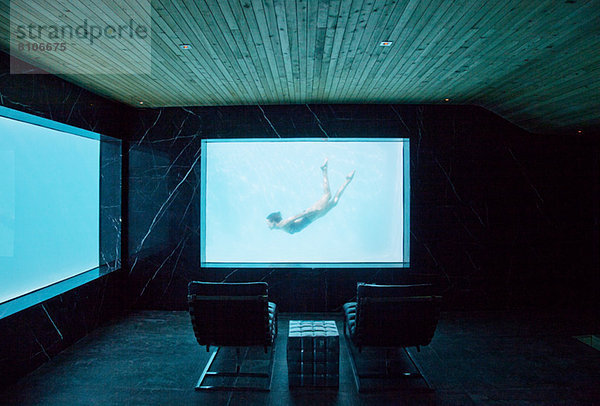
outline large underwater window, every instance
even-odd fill
[[[120,190],[120,141],[81,129],[6,108],[0,106],[0,317],[4,317],[43,301],[96,278],[120,265],[120,195],[117,199],[118,206],[114,212],[109,225],[114,229],[101,239],[101,228],[107,224],[108,218],[101,218],[101,212],[107,214],[107,210],[101,210],[101,173],[104,165],[109,168],[105,175],[114,175],[112,179],[104,179],[105,187]],[[101,241],[115,245],[103,251]],[[113,155],[114,163],[107,159],[107,155]],[[102,160],[101,148],[105,152]]]
[[[201,265],[205,267],[409,267],[409,139],[369,138],[308,139],[205,139],[202,144],[201,215]]]

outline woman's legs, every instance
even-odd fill
[[[328,177],[327,166],[328,161],[326,158],[321,168],[323,176],[323,194],[319,200],[311,207],[306,211],[317,211],[322,210],[328,205],[331,198],[331,194],[330,189]]]
[[[355,173],[355,170],[354,170],[346,176],[346,180],[345,181],[341,186],[336,193],[336,194],[333,199],[333,204],[336,205],[345,189],[351,181],[352,180]]]
[[[328,196],[327,200],[329,200],[331,196],[330,188],[329,184],[328,175],[328,170],[327,172],[328,166],[328,159],[326,158],[322,166],[320,167],[322,171],[323,177],[323,187],[324,193],[322,199],[327,195]]]

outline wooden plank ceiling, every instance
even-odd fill
[[[597,131],[600,125],[600,0],[456,0],[151,0],[152,63],[150,74],[61,74],[68,80],[101,95],[133,105],[146,107],[310,103],[439,103],[478,104],[533,132],[546,133],[577,133],[578,129]],[[83,19],[127,22],[129,18],[143,19],[142,13],[150,8],[146,0],[94,1],[68,0],[34,0],[28,2],[36,18],[79,24]],[[20,58],[51,72],[66,64],[85,70],[99,64],[116,72],[124,60],[135,60],[140,56],[107,46],[96,52],[83,52],[76,58],[56,52],[17,54]],[[2,0],[3,47],[8,50],[9,2]],[[393,41],[390,47],[378,46],[381,41]],[[189,50],[180,49],[179,44],[190,44]]]

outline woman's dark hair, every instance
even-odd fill
[[[281,221],[282,220],[282,216],[280,212],[273,212],[267,216],[267,220],[277,223]]]

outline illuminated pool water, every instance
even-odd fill
[[[5,117],[0,118],[0,303],[84,272],[99,267],[99,141],[49,128]]]
[[[407,238],[408,218],[408,171],[407,165],[408,140],[392,139],[280,140],[208,140],[203,146],[203,250],[202,254],[204,265],[223,266],[243,265],[306,266],[406,266],[408,261]],[[328,176],[332,197],[352,171],[356,172],[335,207],[297,233],[291,234],[282,230],[269,228],[266,219],[270,213],[279,211],[284,219],[297,215],[315,204],[322,197],[324,190],[321,166],[328,159]]]

